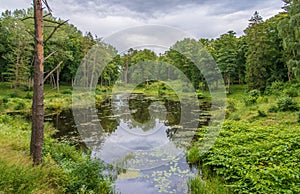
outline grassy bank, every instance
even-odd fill
[[[27,115],[31,115],[31,110],[33,91],[29,90],[25,88],[20,88],[16,91],[12,88],[10,83],[5,83],[1,82],[0,85],[1,90],[0,91],[0,110],[1,114],[12,113]],[[44,95],[45,101],[44,99],[45,114],[52,114],[56,112],[59,112],[63,110],[71,109],[72,105],[72,86],[68,86],[64,85],[60,86],[60,90],[59,92],[55,89],[48,85],[45,85],[44,91]],[[107,96],[107,92],[110,91],[110,87],[97,87],[95,91],[96,101],[99,104],[105,100]]]
[[[75,193],[109,193],[112,191],[111,184],[111,178],[102,176],[102,172],[106,167],[98,161],[92,160],[88,155],[72,146],[58,142],[50,137],[54,132],[54,128],[46,123],[45,132],[45,137],[43,163],[40,167],[32,167],[32,161],[29,155],[30,134],[31,128],[30,124],[20,116],[16,116],[0,115],[0,142],[1,146],[0,165],[0,193]]]
[[[209,184],[197,183],[197,179],[192,181],[192,190],[194,191],[198,189],[199,193],[207,193],[214,188],[221,188],[225,187],[233,193],[300,193],[300,113],[300,100],[298,92],[300,89],[300,84],[289,84],[275,83],[269,88],[263,96],[257,91],[246,92],[246,88],[241,86],[233,87],[232,94],[228,96],[227,103],[227,117],[216,142],[211,150],[203,156],[197,155],[201,139],[197,142],[195,142],[188,157],[191,163],[201,164],[203,168],[208,169],[211,175],[209,178],[204,178],[204,182],[212,182],[211,180],[216,174],[218,179],[223,181],[213,184]],[[200,131],[199,136],[204,135]]]

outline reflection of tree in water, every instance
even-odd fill
[[[180,102],[178,101],[169,100],[165,98],[160,97],[154,98],[149,97],[143,94],[132,94],[129,100],[129,108],[131,111],[132,118],[137,122],[133,122],[133,127],[141,127],[145,131],[147,131],[155,126],[155,119],[158,119],[164,122],[165,125],[168,126],[176,125],[180,123]]]
[[[112,109],[111,103],[111,99],[109,98],[102,103],[101,104],[97,109],[98,109],[98,113],[97,113],[100,120],[101,126],[102,126],[104,131],[107,132],[111,133],[114,132],[119,124],[116,117],[114,115]]]

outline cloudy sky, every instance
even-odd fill
[[[69,19],[71,23],[78,27],[83,32],[89,31],[101,37],[106,37],[111,34],[130,27],[139,26],[147,24],[166,25],[180,29],[198,38],[214,38],[230,30],[236,31],[238,35],[241,35],[248,24],[248,20],[256,10],[266,19],[276,14],[281,11],[282,4],[282,0],[189,0],[47,0],[53,11],[53,16],[65,19]],[[7,9],[23,8],[27,8],[31,6],[33,0],[0,0],[0,10],[1,12]]]

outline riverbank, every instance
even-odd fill
[[[89,156],[82,151],[77,149],[73,146],[58,142],[50,136],[56,131],[52,126],[46,123],[45,128],[45,134],[43,155],[43,164],[38,167],[32,167],[32,161],[29,155],[29,151],[31,128],[31,124],[21,116],[0,115],[0,142],[1,146],[0,165],[0,193],[68,193],[85,193],[89,192],[100,193],[108,193],[112,190],[110,177],[104,177],[102,172],[106,167],[97,161],[92,160]]]
[[[111,177],[104,177],[102,171],[109,167],[101,163],[90,158],[89,154],[66,143],[62,143],[51,137],[56,131],[54,127],[48,122],[45,123],[45,134],[43,152],[43,164],[38,167],[32,167],[32,160],[29,155],[29,151],[31,128],[31,123],[26,117],[31,115],[31,103],[32,91],[17,90],[17,93],[11,88],[9,83],[0,83],[0,100],[0,146],[0,193],[61,193],[109,193],[113,191]],[[51,114],[65,110],[70,109],[72,100],[72,91],[70,86],[61,86],[59,93],[48,86],[45,86],[45,110],[46,114]],[[97,98],[102,100],[105,98]]]
[[[232,92],[228,97],[226,119],[217,140],[212,149],[203,156],[197,155],[201,139],[194,143],[188,156],[191,163],[197,164],[208,170],[210,177],[203,181],[192,180],[192,190],[196,193],[213,193],[209,188],[220,187],[220,182],[215,185],[205,183],[211,182],[211,177],[217,177],[222,180],[222,186],[234,193],[300,193],[300,172],[299,168],[300,160],[300,115],[299,110],[300,98],[298,92],[300,88],[299,84],[279,84],[273,85],[265,95],[261,95],[258,91],[253,91],[246,93],[245,87],[237,86],[233,87]],[[199,132],[199,137],[203,136],[203,133]]]

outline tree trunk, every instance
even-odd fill
[[[56,81],[57,83],[56,84],[58,94],[60,92],[59,83],[59,67],[57,70],[56,76],[57,76]]]
[[[228,75],[227,78],[227,84],[228,90],[228,94],[230,94],[230,84],[231,86],[230,79],[230,75]]]
[[[34,16],[35,34],[34,67],[34,91],[32,109],[32,132],[31,137],[30,152],[33,158],[33,164],[34,166],[38,165],[42,163],[42,151],[44,132],[44,81],[43,77],[44,67],[44,56],[43,33],[43,13],[42,0],[33,0],[34,8]]]
[[[20,39],[18,42],[17,57],[16,63],[15,76],[14,91],[15,94],[17,94],[17,90],[19,79],[19,70],[20,54]]]

